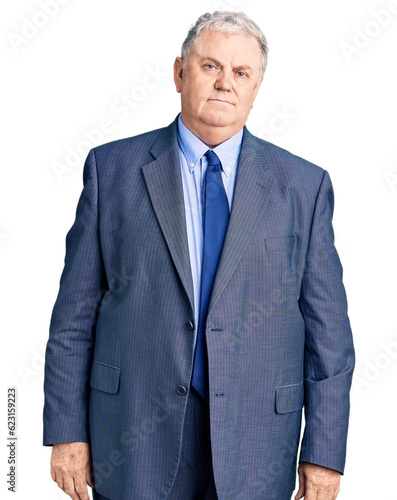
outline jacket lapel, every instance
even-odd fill
[[[176,120],[160,132],[158,137],[151,149],[151,153],[156,160],[144,166],[142,170],[150,198],[159,223],[174,263],[190,302],[193,312],[194,310],[193,284],[190,266],[190,262],[186,226],[184,202],[177,137],[177,125]]]
[[[235,270],[242,256],[269,201],[274,181],[267,171],[269,164],[262,144],[244,126],[244,133],[238,168],[232,208],[224,245],[212,293],[208,315],[222,293]],[[194,312],[193,284],[191,272],[186,226],[183,189],[181,176],[177,136],[177,119],[161,132],[150,150],[155,160],[141,168],[151,201],[174,263]]]
[[[263,151],[263,144],[244,127],[244,133],[237,174],[231,213],[222,253],[215,280],[208,312],[209,314],[222,293],[226,285],[236,268],[250,240],[254,234],[257,225],[269,201],[274,181],[267,171],[269,163]]]

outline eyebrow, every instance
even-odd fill
[[[222,63],[216,59],[212,57],[202,57],[202,61],[207,60],[215,63],[216,65],[221,66],[222,66]],[[239,70],[252,70],[252,67],[248,65],[240,65],[234,68],[232,69]]]

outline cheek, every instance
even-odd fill
[[[245,96],[239,100],[240,103],[240,107],[242,111],[247,112],[250,110],[254,101],[253,95],[251,94]]]
[[[185,91],[184,95],[183,93],[182,96],[182,105],[186,106],[184,107],[189,109],[194,108],[194,101],[195,103],[194,95],[193,93],[189,91]]]
[[[191,105],[195,106],[199,101],[200,103],[200,94],[201,96],[200,90],[195,87],[189,87],[186,93],[186,101],[190,103],[190,105]]]

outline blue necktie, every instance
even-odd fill
[[[221,175],[222,171],[219,158],[213,151],[208,150],[205,155],[209,159],[204,184],[205,202],[203,218],[203,253],[201,277],[200,309],[192,381],[192,385],[204,399],[208,399],[208,361],[205,334],[206,319],[214,281],[220,258],[229,218],[229,206]]]

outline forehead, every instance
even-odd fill
[[[236,65],[250,65],[251,67],[259,69],[261,62],[261,52],[258,41],[253,37],[243,34],[230,34],[220,31],[216,31],[204,29],[196,40],[194,46],[193,55],[200,59],[210,57],[218,60],[222,63],[232,63]]]

